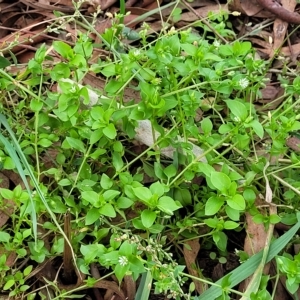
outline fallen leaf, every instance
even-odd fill
[[[270,56],[273,57],[282,46],[283,45],[288,26],[288,22],[284,21],[279,18],[275,18],[277,19],[274,21],[273,30],[273,41],[274,39],[272,50]],[[297,4],[298,3],[294,0],[281,0],[281,6],[285,8],[287,10],[293,12]]]
[[[246,237],[244,243],[244,251],[250,256],[251,256],[257,253],[263,249],[264,249],[267,237],[267,232],[265,228],[264,224],[258,224],[253,221],[253,218],[249,213],[245,212],[247,228],[246,226]],[[249,284],[251,280],[251,276],[241,283],[239,287],[239,291],[243,292],[245,289]],[[266,204],[257,197],[255,203],[256,206],[261,206],[259,205]],[[264,273],[268,275],[270,264],[267,264],[264,269]]]
[[[202,278],[203,277],[200,270],[197,267],[196,261],[200,248],[199,238],[194,239],[186,241],[183,250],[184,257],[189,274],[198,278]],[[197,291],[200,295],[205,289],[205,287],[201,281],[192,279],[194,283]]]

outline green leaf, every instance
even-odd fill
[[[208,134],[212,131],[213,125],[210,119],[211,118],[204,118],[201,122],[201,129],[203,130],[204,134]]]
[[[219,222],[220,221],[216,218],[213,219],[211,218],[207,219],[205,219],[204,222],[205,224],[212,228],[216,228]]]
[[[221,61],[223,60],[221,57],[210,52],[206,52],[204,56],[203,60],[208,61],[206,60]]]
[[[231,221],[225,221],[224,224],[224,229],[229,230],[231,230],[236,228],[240,225],[238,223]]]
[[[256,224],[260,224],[264,223],[265,219],[265,217],[261,214],[257,214],[252,217],[253,222],[258,223]]]
[[[101,177],[100,184],[103,189],[108,189],[112,187],[113,183],[113,182],[104,172]]]
[[[85,200],[92,204],[93,204],[98,201],[99,197],[98,193],[97,193],[93,191],[84,191],[81,193],[81,197]]]
[[[144,227],[148,228],[152,226],[156,218],[156,213],[153,211],[146,209],[141,213],[141,219],[142,223],[144,226]]]
[[[299,288],[299,284],[295,282],[291,283],[290,283],[288,279],[286,282],[286,287],[289,292],[293,295],[296,293]]]
[[[20,291],[23,292],[24,292],[30,288],[32,286],[27,285],[24,285],[20,286]],[[31,300],[29,298],[26,299]]]
[[[217,189],[222,192],[225,192],[229,187],[231,183],[231,182],[230,178],[225,174],[220,172],[212,171],[210,175],[211,184]]]
[[[237,100],[225,100],[226,103],[232,114],[237,117],[242,121],[244,121],[248,116],[248,112],[246,106],[241,102]]]
[[[110,202],[112,200],[120,194],[120,191],[114,190],[108,190],[103,193],[103,198],[104,198],[106,202]]]
[[[154,195],[155,194],[159,197],[163,196],[165,193],[165,186],[161,183],[158,181],[157,181],[152,184],[151,184],[150,188],[149,188],[151,192]]]
[[[158,203],[157,208],[166,213],[170,215],[173,215],[173,213],[176,209],[177,210],[182,207],[180,203],[177,201],[175,202],[172,198],[167,196],[162,196],[158,201]]]
[[[85,148],[84,144],[81,140],[74,138],[70,137],[66,137],[66,138],[62,144],[62,148],[64,149],[68,149],[70,148],[75,149],[79,151],[84,153],[85,152]]]
[[[38,141],[38,145],[43,146],[41,147],[47,148],[53,144],[52,141],[48,140],[50,139],[43,138]]]
[[[91,152],[90,157],[95,160],[100,156],[106,153],[106,150],[104,149],[96,149],[92,154]]]
[[[236,194],[231,198],[227,199],[227,204],[232,208],[240,211],[245,209],[246,206],[245,201],[242,195]]]
[[[218,130],[220,134],[225,134],[231,131],[234,127],[232,123],[228,123],[226,124],[222,124],[219,128]]]
[[[136,187],[138,188],[133,188],[133,191],[136,197],[141,200],[147,202],[151,199],[152,195],[151,191],[148,188],[144,187]]]
[[[16,167],[14,162],[11,157],[7,157],[4,159],[3,168],[3,169],[7,170],[11,170],[15,168]]]
[[[122,255],[127,257],[131,255],[132,255],[133,251],[133,244],[131,243],[127,240],[125,240],[122,244],[119,249],[119,255]]]
[[[101,214],[99,210],[100,209],[94,208],[90,208],[92,209],[89,209],[86,215],[85,220],[85,225],[90,225],[94,223],[94,222],[100,218]]]
[[[195,56],[195,55],[197,51],[197,47],[191,44],[181,44],[181,46],[182,50],[186,52],[186,54],[190,55],[191,56]]]
[[[87,67],[86,66],[86,59],[82,56],[84,55],[79,54],[75,54],[69,62],[70,66],[75,66],[79,68]]]
[[[100,72],[106,77],[114,76],[116,73],[116,69],[115,71],[116,64],[112,63],[110,64],[109,64],[103,67],[103,69],[101,66]],[[91,67],[95,66],[97,67],[100,65],[96,64],[98,65],[94,65]]]
[[[221,251],[226,251],[227,245],[227,239],[228,239],[225,233],[221,231],[214,231],[212,237],[213,235],[213,239],[217,246]]]
[[[228,79],[225,80],[217,83],[212,83],[211,85],[213,90],[220,93],[228,94],[232,93],[233,87],[232,89],[231,83],[232,82]]]
[[[9,242],[10,238],[10,234],[6,233],[8,232],[0,231],[0,242],[7,243]]]
[[[55,81],[59,81],[59,79],[65,78],[69,78],[71,72],[69,67],[67,63],[61,62],[63,63],[59,63],[56,65],[54,67],[50,73],[51,78]]]
[[[109,123],[108,126],[103,129],[103,134],[109,138],[110,139],[115,139],[117,134],[115,127],[113,123]]]
[[[119,152],[115,152],[115,150],[112,154],[112,158],[113,166],[115,167],[116,171],[120,171],[122,168],[124,164],[123,159],[122,161],[122,156]]]
[[[240,217],[240,213],[239,210],[234,209],[232,208],[228,205],[225,206],[225,211],[227,215],[231,220],[235,221],[239,221]]]
[[[221,197],[213,196],[207,200],[207,201],[205,205],[205,215],[210,216],[208,215],[213,215],[217,213],[224,203],[224,201]]]
[[[124,265],[126,266],[122,266],[119,264],[117,264],[114,270],[114,273],[120,283],[121,283],[126,273],[129,269],[130,265],[128,264]]]
[[[257,120],[252,120],[254,121],[250,122],[250,126],[252,127],[254,131],[257,135],[258,137],[262,139],[264,135],[264,129],[261,123]]]
[[[3,188],[1,188],[0,191],[1,196],[5,199],[12,199],[14,198],[14,194],[12,190],[7,189]]]
[[[43,106],[43,102],[37,99],[32,99],[30,102],[30,109],[34,111],[35,112],[37,112],[41,110]]]
[[[100,129],[97,129],[91,133],[90,138],[90,144],[94,144],[99,141],[102,136],[103,136],[103,132],[102,129],[98,128]]]
[[[28,276],[31,272],[33,268],[33,267],[34,266],[30,265],[26,267],[23,272],[24,276]]]
[[[100,213],[105,216],[113,218],[116,217],[116,213],[114,207],[109,203],[107,203],[99,209]]]
[[[281,220],[281,219],[278,215],[274,214],[270,215],[269,219],[271,224],[276,224],[280,222]]]
[[[168,166],[164,169],[164,174],[169,178],[171,178],[175,176],[177,172],[177,171],[174,165],[172,164]]]
[[[234,55],[239,56],[245,56],[252,48],[252,44],[249,42],[243,42],[237,41],[233,43],[232,47]]]
[[[125,83],[114,80],[110,79],[108,82],[108,83],[105,87],[105,91],[109,94],[115,95],[121,90],[124,85],[124,84]]]
[[[6,67],[11,65],[10,61],[5,58],[6,57],[0,56],[0,68],[2,68],[2,69]]]
[[[288,129],[291,131],[296,131],[300,130],[300,122],[298,121],[294,121],[293,126],[292,124],[291,128]]]
[[[183,206],[184,207],[192,204],[192,197],[190,191],[187,189],[176,188],[174,192],[174,200],[178,200]]]
[[[74,53],[71,47],[67,44],[61,41],[54,41],[52,45],[56,52],[58,52],[62,57],[68,59],[73,57]]]
[[[202,172],[206,177],[210,177],[212,172],[215,172],[215,169],[207,163],[199,162],[197,162],[197,172]]]
[[[121,209],[125,209],[131,207],[134,202],[134,201],[126,197],[119,197],[116,203],[116,206]]]
[[[70,180],[66,178],[63,179],[58,182],[58,185],[63,186],[68,186],[72,184]]]
[[[3,290],[7,290],[11,288],[15,283],[15,280],[13,279],[9,279],[11,280],[8,280],[5,284],[3,288]]]

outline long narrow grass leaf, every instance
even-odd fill
[[[37,224],[36,213],[33,199],[30,188],[28,183],[22,166],[19,157],[16,152],[15,149],[7,139],[1,133],[0,136],[0,140],[3,144],[7,152],[11,158],[14,162],[18,172],[26,188],[29,195],[31,205],[31,209],[30,209],[33,227],[33,234],[36,241],[37,239]],[[3,117],[0,113],[0,119],[2,123],[2,117]]]
[[[39,183],[31,169],[31,168],[13,132],[4,115],[0,113],[0,121],[8,132],[11,138],[13,147],[9,142],[4,136],[0,134],[1,140],[7,149],[8,153],[15,162],[18,171],[28,191],[32,206],[32,215],[33,221],[32,219],[33,224],[33,228],[35,239],[37,238],[37,230],[36,213],[34,207],[34,202],[32,197],[32,193],[23,170],[21,163],[22,162],[31,179],[34,186],[37,192],[47,211],[60,232],[69,245],[71,250],[75,266],[77,269],[79,275],[80,273],[76,264],[75,255],[71,244],[69,240],[61,227],[58,222],[55,215],[50,208],[44,195],[39,186]]]
[[[148,271],[144,273],[143,272],[142,277],[139,286],[139,287],[135,296],[135,300],[148,300],[150,294],[152,282],[152,276],[150,271]]]
[[[230,286],[227,288],[232,288],[253,274],[259,265],[262,259],[263,251],[261,251],[254,255],[241,265],[237,268],[225,276],[230,276],[229,281],[230,279]],[[292,228],[276,240],[271,243],[270,249],[267,257],[266,262],[268,262],[272,259],[282,250],[298,231],[300,227],[300,213],[297,213],[297,217],[298,221]],[[221,285],[223,278],[222,278],[215,283],[221,287],[216,286],[212,286],[198,297],[197,300],[214,300],[222,294]]]

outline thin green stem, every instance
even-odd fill
[[[184,173],[189,169],[197,162],[198,162],[203,158],[209,153],[219,146],[223,144],[230,136],[231,135],[228,135],[216,144],[212,146],[201,154],[201,155],[198,156],[181,171],[172,181],[169,185],[169,187],[175,184],[176,181],[183,176]]]
[[[94,144],[90,144],[89,147],[83,157],[83,161],[81,163],[78,171],[74,182],[73,185],[68,194],[68,198],[72,193],[73,191],[76,186],[81,174],[81,172],[86,161],[89,156],[91,149],[92,151],[93,145]]]

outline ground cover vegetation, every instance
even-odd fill
[[[13,53],[0,59],[1,115],[0,155],[2,180],[0,192],[2,226],[0,232],[0,282],[2,299],[148,299],[155,294],[167,299],[275,299],[280,286],[293,299],[297,299],[300,280],[298,244],[299,214],[299,164],[298,145],[300,80],[296,70],[285,65],[277,79],[284,91],[276,108],[272,104],[256,105],[270,79],[267,75],[273,61],[260,59],[250,41],[237,37],[227,12],[221,12],[182,28],[165,27],[157,34],[148,35],[150,26],[145,22],[138,32],[124,26],[124,2],[120,1],[121,12],[110,16],[112,24],[100,35],[94,27],[100,8],[89,19],[80,12],[81,2],[74,3],[75,11],[73,15],[56,14],[56,21],[47,29],[58,34],[68,24],[77,24],[83,31],[77,30],[75,43],[57,39],[49,45],[41,44],[33,58],[17,72]],[[103,82],[103,89],[95,89],[84,81],[92,73]],[[179,1],[173,4],[172,16],[180,19]],[[94,50],[99,48],[108,55],[93,58]],[[135,43],[125,43],[126,39]]]

